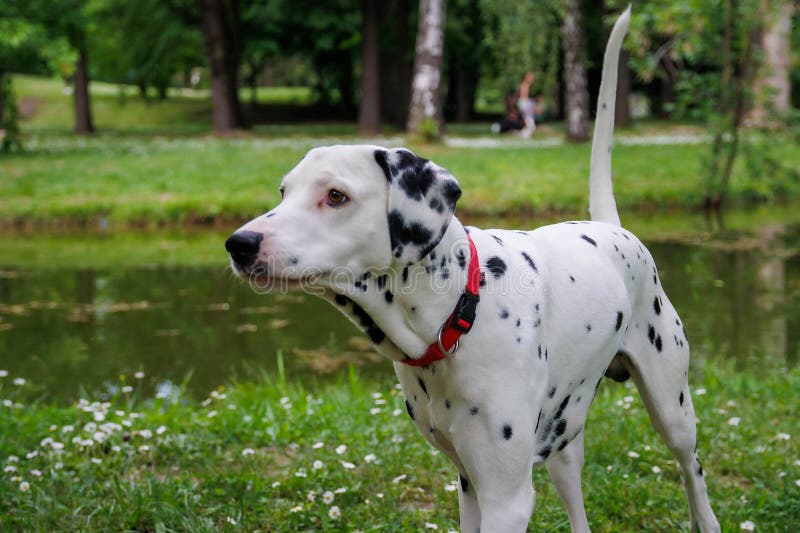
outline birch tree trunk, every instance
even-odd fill
[[[791,27],[793,14],[795,7],[793,2],[772,2],[762,0],[760,12],[764,15],[764,30],[761,36],[760,45],[762,56],[762,63],[759,67],[759,72],[753,88],[755,102],[749,118],[751,122],[757,125],[766,125],[771,113],[782,117],[789,112],[791,106],[790,99],[791,87],[789,73],[791,65]]]
[[[581,0],[564,0],[565,14],[562,29],[562,42],[564,57],[565,112],[567,131],[567,140],[575,142],[583,142],[589,139],[588,119],[589,113],[589,97],[587,85],[587,74],[585,62],[585,45],[582,27]]]
[[[442,118],[441,99],[440,94],[441,68],[444,42],[445,0],[420,0],[419,20],[409,114],[406,130],[409,135],[422,134],[435,138],[441,136]]]

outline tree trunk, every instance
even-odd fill
[[[358,124],[358,135],[369,137],[377,135],[380,129],[380,102],[378,20],[378,0],[362,0],[363,26],[362,60],[361,98],[359,107]]]
[[[93,124],[91,112],[89,92],[89,80],[87,55],[85,49],[79,49],[74,80],[74,97],[75,123],[74,132],[80,134],[90,134],[95,132]]]
[[[209,61],[212,104],[212,124],[216,134],[226,134],[244,126],[238,98],[238,75],[240,52],[238,40],[239,32],[239,7],[238,0],[199,0],[203,15],[203,26],[205,50]]]
[[[382,120],[403,129],[406,124],[409,104],[411,80],[413,72],[412,39],[409,17],[412,6],[411,0],[393,0],[381,3],[382,8],[380,17],[383,22],[380,29],[381,34],[380,61],[380,103]]]
[[[620,54],[618,76],[615,110],[615,122],[616,126],[628,126],[631,122],[630,95],[631,91],[631,80],[629,64],[629,53],[623,50]]]
[[[420,0],[418,33],[416,43],[414,70],[414,76],[411,89],[411,100],[406,130],[409,135],[422,133],[433,138],[441,136],[442,114],[440,93],[441,69],[444,40],[445,10],[444,0]]]
[[[587,74],[585,62],[585,46],[581,18],[581,0],[564,0],[565,14],[562,29],[562,44],[564,51],[565,110],[567,131],[567,140],[574,142],[583,142],[589,139],[588,119],[589,111],[589,98],[587,86]]]
[[[763,61],[753,87],[755,103],[748,119],[756,125],[767,125],[770,114],[785,116],[790,110],[791,83],[789,74],[791,65],[791,26],[794,9],[794,2],[786,2],[775,7],[776,2],[771,6],[767,0],[762,0],[760,12],[765,17],[764,28],[759,44],[761,49]]]

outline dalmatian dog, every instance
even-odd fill
[[[455,178],[441,167],[405,149],[388,149],[376,146],[335,146],[313,149],[282,179],[280,205],[237,230],[226,242],[234,272],[262,288],[302,288],[329,301],[367,334],[378,350],[392,361],[404,393],[407,412],[424,437],[454,463],[460,476],[459,499],[462,532],[525,532],[534,507],[532,467],[544,462],[569,515],[572,532],[590,531],[581,493],[584,424],[590,404],[604,374],[618,380],[633,378],[655,427],[680,463],[693,527],[703,532],[721,531],[708,499],[702,468],[695,451],[695,418],[688,384],[689,346],[681,321],[663,289],[652,255],[633,234],[621,227],[612,192],[610,165],[618,53],[630,18],[627,10],[615,24],[606,52],[593,145],[590,184],[590,221],[572,221],[525,231],[467,228],[453,215],[461,191]]]

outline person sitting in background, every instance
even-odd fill
[[[520,132],[520,137],[529,138],[535,129],[536,126],[534,116],[534,101],[531,95],[531,91],[534,80],[534,73],[527,71],[519,87],[517,104],[523,120],[524,126]]]
[[[509,131],[520,131],[524,126],[524,122],[518,110],[516,91],[510,91],[505,98],[505,110],[503,118],[500,122],[492,124],[492,133],[505,133]]]

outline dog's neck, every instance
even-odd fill
[[[441,240],[429,253],[415,264],[394,264],[387,270],[372,272],[368,271],[356,276],[343,295],[342,287],[335,288],[323,296],[343,312],[358,326],[369,335],[379,352],[395,361],[422,355],[430,344],[436,341],[438,331],[453,311],[458,300],[465,288],[470,256],[466,230],[459,220],[453,217]]]

